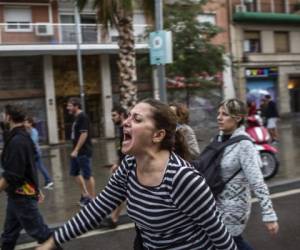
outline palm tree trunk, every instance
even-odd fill
[[[127,109],[131,107],[136,104],[137,100],[137,86],[135,82],[136,80],[136,62],[134,42],[133,20],[132,16],[126,16],[119,19],[117,27],[119,34],[119,38],[118,42],[119,48],[119,58],[118,63],[120,82],[120,103],[123,107]]]

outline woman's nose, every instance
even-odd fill
[[[123,121],[122,126],[124,127],[129,125],[129,117],[127,118]]]

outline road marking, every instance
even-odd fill
[[[134,223],[126,223],[128,224],[123,224],[118,226],[114,229],[100,229],[94,230],[83,235],[79,237],[77,237],[77,239],[82,238],[90,237],[92,236],[104,234],[117,231],[125,230],[136,227],[135,226]],[[29,242],[31,243],[26,243],[18,245],[15,249],[18,250],[23,250],[38,247],[36,246],[40,245],[35,242]]]
[[[290,190],[276,193],[270,195],[271,199],[274,199],[288,196],[298,194],[300,193],[300,189],[294,189]],[[251,201],[253,203],[258,202],[258,199],[256,198],[252,198]]]
[[[134,228],[134,223],[126,223],[128,224],[123,224],[114,229],[102,229],[94,230],[83,235],[77,238],[84,238],[108,233],[118,231]],[[286,191],[285,191],[272,194],[271,197],[273,199],[284,197],[300,193],[300,189],[294,189]],[[30,242],[32,243],[26,243],[16,246],[15,250],[23,250],[37,247],[39,245],[35,242]],[[258,198],[254,198],[250,200],[253,203],[258,202]]]

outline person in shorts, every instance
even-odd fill
[[[265,117],[266,115],[267,128],[269,132],[272,139],[272,143],[275,143],[279,141],[278,136],[277,124],[279,116],[276,104],[272,99],[270,95],[265,95],[264,98],[266,104]]]
[[[92,149],[92,145],[90,136],[89,121],[88,117],[81,109],[81,103],[79,98],[70,98],[67,104],[67,109],[69,114],[73,115],[75,119],[72,125],[71,140],[72,138],[73,146],[71,154],[70,175],[74,177],[77,184],[78,184],[81,191],[80,206],[84,206],[90,202],[91,198],[95,198],[95,181],[92,175],[91,165]]]

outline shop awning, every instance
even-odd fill
[[[281,25],[290,24],[300,24],[300,15],[296,14],[280,13],[274,13],[254,12],[238,12],[233,15],[233,20],[234,22],[245,23],[253,23],[274,24],[283,24]]]

